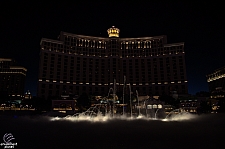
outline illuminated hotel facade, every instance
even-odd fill
[[[214,113],[221,112],[221,111],[225,112],[225,79],[225,67],[221,67],[223,68],[216,69],[213,73],[206,75],[209,89],[210,95],[209,101],[210,101],[212,108],[212,113]]]
[[[41,48],[40,53],[39,76],[38,85],[38,96],[40,97],[47,98],[53,96],[59,97],[63,91],[65,91],[79,95],[83,93],[102,95],[107,95],[111,87],[112,89],[115,79],[116,87],[116,92],[122,92],[124,85],[124,78],[126,78],[125,85],[131,84],[132,92],[138,91],[139,95],[155,95],[170,94],[170,92],[176,90],[180,94],[188,94],[185,60],[184,43],[179,43],[167,44],[167,38],[165,35],[161,36],[136,38],[120,38],[119,35],[120,29],[113,27],[107,30],[109,37],[107,38],[79,35],[63,32],[61,32],[58,40],[42,38],[40,44]]]
[[[27,69],[23,67],[19,66],[15,66],[15,61],[11,59],[5,58],[0,58],[0,93],[1,99],[5,98],[7,95],[7,99],[19,99],[24,96],[24,93],[25,81]]]
[[[225,90],[225,67],[215,70],[213,73],[207,75],[206,78],[207,76],[207,81],[209,86],[209,90],[210,92],[214,91],[219,88],[223,90]]]

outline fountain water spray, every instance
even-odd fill
[[[124,93],[126,80],[126,76],[124,76],[124,80],[123,89],[123,117],[124,115]]]
[[[62,120],[81,121],[87,121],[96,122],[103,121],[103,122],[114,119],[131,120],[139,119],[150,120],[172,121],[177,120],[175,121],[191,119],[195,117],[191,114],[187,112],[183,112],[179,109],[172,110],[169,114],[168,113],[164,119],[159,119],[157,118],[157,114],[160,109],[157,109],[155,112],[154,118],[148,118],[147,106],[146,101],[144,101],[145,113],[145,115],[142,115],[140,109],[140,104],[138,95],[138,91],[136,90],[138,105],[138,116],[133,118],[133,113],[131,93],[131,84],[129,83],[130,105],[130,117],[126,117],[125,115],[124,106],[124,93],[126,81],[126,77],[124,76],[123,96],[123,111],[122,116],[117,114],[116,116],[115,113],[115,104],[116,98],[115,100],[116,94],[116,81],[114,78],[114,88],[110,88],[108,94],[107,103],[101,103],[89,108],[89,109],[84,112],[80,113],[77,113],[73,115],[68,115],[65,117],[61,118],[57,117],[51,118],[51,120]],[[113,97],[112,102],[109,102],[109,97],[111,90],[113,93]],[[177,111],[178,114],[175,115],[173,114]]]
[[[131,117],[132,119],[132,107],[131,94],[131,84],[129,84],[130,97],[130,107]]]
[[[139,111],[138,116],[142,116],[140,114],[140,107],[138,95],[138,91],[136,90],[137,97],[138,103],[138,113]]]
[[[114,79],[114,83],[113,96],[113,106],[112,104],[113,108],[112,111],[113,113],[112,114],[114,118],[114,114],[115,108],[114,110],[115,106],[115,102],[116,88],[116,79]]]

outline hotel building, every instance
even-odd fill
[[[4,58],[0,58],[0,93],[1,99],[5,98],[10,99],[19,99],[24,96],[24,91],[25,81],[27,69],[23,67],[19,66],[15,66],[15,61],[11,60],[13,59]]]
[[[211,104],[212,108],[212,113],[217,113],[217,111],[220,112],[222,111],[225,112],[225,66],[214,71],[213,73],[206,75],[209,88],[210,96],[209,100]]]
[[[206,75],[209,88],[210,93],[211,92],[217,90],[218,88],[224,90],[225,90],[225,67],[218,69],[213,72],[213,73]]]
[[[59,97],[63,91],[65,91],[79,95],[83,93],[102,95],[108,95],[109,89],[113,87],[114,81],[116,84],[116,92],[122,92],[124,85],[131,85],[132,92],[138,91],[139,95],[155,95],[170,94],[170,92],[175,90],[179,94],[188,94],[185,60],[184,43],[179,43],[167,44],[167,38],[165,35],[152,37],[130,38],[120,38],[119,35],[120,29],[113,27],[107,30],[109,36],[108,38],[79,35],[63,32],[61,32],[58,40],[42,38],[40,44],[41,47],[40,52],[39,77],[38,84],[38,91],[37,93],[39,97],[47,98],[53,96]],[[125,77],[127,81],[123,81]]]

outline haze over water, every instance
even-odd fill
[[[104,121],[90,120],[78,120],[73,117],[66,120],[63,118],[59,118],[56,120],[55,117],[43,116],[0,116],[1,121],[0,128],[0,135],[4,135],[6,133],[12,133],[15,139],[18,144],[17,148],[47,149],[52,148],[69,148],[94,148],[98,149],[105,148],[152,148],[219,148],[223,143],[223,136],[225,132],[225,114],[211,114],[207,115],[196,115],[184,120],[177,120],[169,121],[142,119],[119,118],[108,119]],[[53,122],[52,118],[55,119]]]

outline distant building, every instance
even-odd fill
[[[15,61],[11,60],[13,59],[4,58],[0,58],[0,99],[2,100],[15,99],[19,99],[24,96],[24,91],[25,81],[27,69],[23,67],[15,65]]]
[[[200,105],[200,103],[197,98],[189,97],[191,98],[181,99],[180,102],[180,109],[183,111],[192,113],[196,113],[198,112],[197,110]]]
[[[77,97],[73,95],[67,94],[62,94],[60,99],[54,100],[52,100],[52,110],[55,111],[59,111],[65,113],[69,111],[74,111],[79,109],[76,109]]]
[[[109,36],[108,38],[79,35],[63,32],[61,32],[58,40],[42,38],[40,44],[41,47],[40,52],[39,77],[37,94],[39,97],[48,98],[52,96],[60,96],[63,91],[71,92],[78,95],[85,93],[97,95],[107,95],[111,87],[113,87],[114,79],[116,79],[116,84],[117,92],[122,92],[124,84],[124,76],[126,76],[126,85],[130,84],[133,91],[137,90],[141,96],[144,95],[158,96],[164,94],[169,94],[173,91],[175,91],[179,94],[188,94],[185,58],[184,43],[179,43],[167,44],[167,38],[165,35],[152,37],[130,38],[120,38],[119,35],[120,29],[113,27],[107,30]]]
[[[140,102],[138,107],[138,103],[137,101],[134,105],[134,110],[135,108],[134,112],[138,115],[139,115],[139,107],[140,109],[140,113],[141,115],[145,115],[146,117],[155,118],[160,118],[165,117],[165,106],[164,108],[165,103],[164,102],[159,100],[152,97],[149,98],[141,101]]]
[[[212,73],[207,75],[206,78],[207,76],[208,87],[209,85],[210,96],[209,100],[212,107],[212,112],[214,113],[221,112],[225,112],[225,67],[223,67],[221,68],[216,70]]]
[[[32,95],[29,90],[24,94],[24,97],[25,101],[27,99],[32,99]]]
[[[220,90],[225,90],[225,67],[222,67],[222,68],[215,70],[213,73],[206,75],[209,88],[209,91],[212,92],[219,89],[217,88],[220,88]]]

